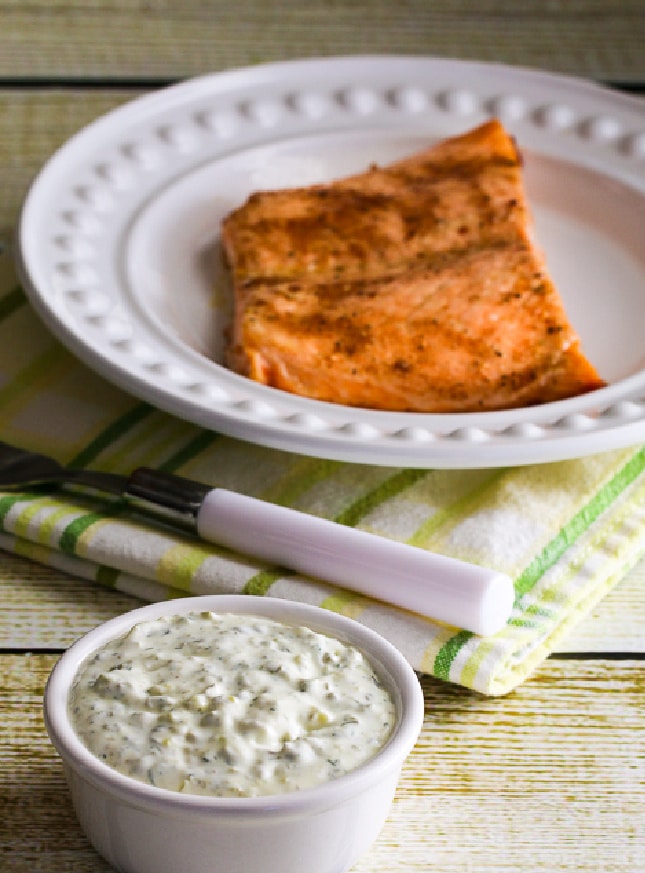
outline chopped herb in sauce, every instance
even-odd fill
[[[69,715],[80,738],[96,756],[123,774],[159,787],[190,794],[236,797],[286,793],[319,784],[352,770],[374,755],[386,742],[395,721],[395,704],[365,657],[357,649],[305,627],[287,625],[261,617],[204,612],[169,616],[136,625],[125,635],[110,642],[81,666],[70,695]]]

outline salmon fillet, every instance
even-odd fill
[[[235,308],[226,363],[231,369],[261,383],[318,400],[382,410],[425,412],[465,412],[507,409],[558,400],[598,388],[605,384],[586,357],[531,235],[531,219],[522,180],[521,157],[514,142],[499,122],[494,120],[403,160],[324,185],[256,193],[222,221],[223,250],[233,276]]]

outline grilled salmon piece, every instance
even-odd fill
[[[531,235],[531,220],[521,176],[521,158],[514,142],[498,121],[491,121],[465,134],[444,141],[410,158],[324,185],[257,193],[223,220],[223,247],[234,278],[235,312],[227,358],[230,368],[258,382],[314,399],[373,409],[424,412],[466,412],[513,408],[570,397],[605,385],[587,360]]]

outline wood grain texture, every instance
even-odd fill
[[[0,551],[0,649],[37,651],[66,648],[79,636],[101,622],[142,604],[138,599],[116,591],[70,577],[46,567]],[[585,617],[559,645],[555,651],[567,653],[645,653],[645,559]]]
[[[628,81],[645,76],[645,18],[640,0],[552,0],[548,4],[527,0],[415,0],[393,3],[388,0],[316,0],[307,4],[296,0],[184,0],[180,3],[173,0],[77,0],[25,3],[20,0],[1,0],[0,5],[0,77],[95,78],[182,77],[225,68],[293,58],[363,53],[409,53],[477,59],[539,67],[604,79]]]
[[[645,869],[645,735],[641,727],[645,679],[642,662],[598,662],[547,661],[533,679],[504,699],[491,699],[430,679],[423,680],[427,715],[420,740],[406,763],[390,817],[375,846],[354,868],[361,873],[440,870],[444,873],[519,871],[541,873],[563,870],[590,873],[643,873]],[[0,787],[3,804],[0,869],[13,873],[104,873],[109,869],[88,846],[75,821],[59,761],[46,736],[40,709],[45,680],[56,659],[52,655],[14,656],[0,656],[2,699]]]
[[[557,651],[561,653],[587,653],[596,651],[620,653],[645,653],[645,560],[641,560],[621,583],[614,589],[559,644]]]
[[[66,648],[76,639],[100,623],[141,605],[138,599],[108,588],[71,577],[49,568],[0,551],[0,649],[35,651]]]

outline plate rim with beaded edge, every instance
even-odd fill
[[[420,468],[467,468],[513,466],[570,459],[645,442],[645,355],[637,338],[645,307],[645,249],[637,235],[645,220],[645,102],[578,78],[483,62],[408,56],[352,56],[284,62],[209,74],[136,98],[94,121],[66,142],[48,161],[33,182],[22,206],[16,244],[16,263],[30,302],[55,336],[74,354],[113,384],[160,409],[205,428],[273,448],[341,461]],[[311,400],[252,382],[220,365],[224,326],[231,309],[218,243],[219,221],[252,191],[329,180],[411,153],[427,144],[474,127],[497,116],[516,139],[525,159],[525,179],[538,242],[586,353],[609,385],[573,399],[499,412],[441,414],[376,411]]]

